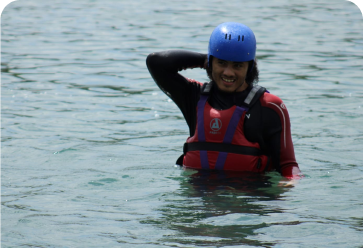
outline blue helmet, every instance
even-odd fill
[[[254,34],[250,28],[245,25],[239,23],[233,22],[227,22],[219,25],[215,28],[210,37],[208,51],[208,65],[211,55],[217,58],[229,61],[240,62],[250,61],[255,59],[256,49],[256,40]]]

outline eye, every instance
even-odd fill
[[[236,68],[240,68],[239,69],[244,67],[244,64],[242,63],[236,63],[235,66]]]
[[[221,65],[225,65],[226,63],[226,61],[222,60],[218,60],[218,63]]]

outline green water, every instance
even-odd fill
[[[344,0],[322,1],[196,1],[61,1],[19,0],[7,6],[1,15],[1,194],[1,244],[5,247],[363,247],[363,213],[363,127],[363,62],[363,15],[353,3]],[[263,176],[247,174],[235,176],[198,173],[173,166],[189,133],[187,126],[176,105],[155,85],[146,68],[145,60],[148,53],[169,49],[183,49],[206,53],[209,36],[215,26],[226,21],[238,21],[250,26],[256,34],[261,85],[284,100],[290,114],[292,134],[297,161],[305,176],[294,188],[284,188],[277,185],[283,178],[273,172]],[[208,80],[204,70],[184,70],[182,75],[202,81]]]

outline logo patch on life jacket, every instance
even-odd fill
[[[222,123],[220,119],[216,118],[215,118],[211,120],[210,124],[210,128],[214,131],[215,131],[215,132],[220,130],[222,126]]]

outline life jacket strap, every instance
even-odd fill
[[[213,81],[210,81],[208,84],[207,82],[202,85],[201,90],[201,94],[204,95],[209,95],[212,87],[213,85]]]
[[[247,96],[244,102],[247,106],[251,106],[260,98],[263,93],[267,91],[266,88],[256,85],[255,84]]]
[[[183,149],[184,156],[187,152],[192,151],[211,151],[222,152],[240,154],[245,155],[258,156],[262,155],[262,153],[260,149],[252,147],[243,146],[224,143],[201,142],[200,142],[195,142],[191,143],[185,143]]]

